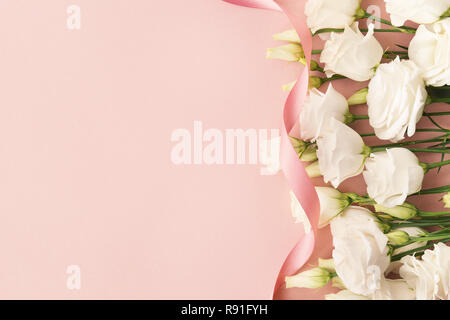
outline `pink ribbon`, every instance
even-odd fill
[[[319,200],[313,184],[305,170],[305,165],[300,161],[289,139],[289,134],[296,123],[307,95],[309,78],[309,68],[311,59],[312,45],[312,38],[311,33],[306,24],[306,17],[304,14],[304,7],[306,0],[291,1],[287,0],[222,0],[230,3],[247,7],[283,11],[287,16],[297,32],[300,38],[305,54],[307,65],[303,70],[296,84],[287,99],[283,113],[283,120],[281,134],[281,152],[280,156],[282,169],[290,186],[306,213],[312,227],[312,232],[307,234],[303,232],[299,240],[289,254],[284,262],[278,275],[273,293],[274,298],[277,291],[284,283],[284,278],[297,272],[309,259],[314,249],[320,212]]]

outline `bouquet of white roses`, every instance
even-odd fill
[[[307,171],[311,177],[323,176],[323,181],[332,185],[316,188],[320,203],[320,228],[330,224],[334,247],[331,259],[320,260],[317,267],[286,278],[286,287],[321,288],[329,282],[342,290],[336,294],[327,295],[327,299],[450,299],[450,248],[446,243],[450,242],[450,211],[430,212],[409,203],[408,197],[441,193],[444,208],[450,208],[450,185],[424,190],[421,185],[428,172],[450,164],[445,155],[450,153],[449,142],[450,130],[443,127],[436,121],[435,117],[450,115],[450,111],[428,112],[427,107],[436,103],[450,103],[450,0],[384,0],[390,21],[372,15],[362,8],[360,0],[308,0],[305,9],[307,23],[313,35],[320,35],[326,41],[322,49],[312,50],[318,59],[311,61],[311,69],[322,75],[310,76],[310,91],[301,113],[299,137],[291,137],[291,141],[301,161],[310,161]],[[306,64],[305,55],[297,33],[293,29],[275,35],[275,39],[288,42],[281,46],[268,49],[267,57]],[[382,32],[399,32],[413,37],[408,45],[398,45],[398,51],[391,51],[381,45],[376,36]],[[358,91],[348,99],[334,88],[331,82],[340,78],[360,82],[369,81],[368,86]],[[343,193],[337,189],[343,181],[362,174],[368,190],[361,193]],[[374,132],[358,133],[348,125],[362,119],[368,120]],[[298,200],[292,196],[293,215],[300,221],[307,221]],[[411,137],[417,132],[436,133],[432,138],[404,141],[406,136]],[[367,104],[367,115],[357,115],[350,112],[352,105]],[[372,136],[390,143],[368,146],[362,138]],[[370,24],[364,29],[359,21],[366,18],[388,26],[382,29]],[[431,162],[421,162],[418,155],[431,153],[441,157]],[[425,117],[431,120],[432,128],[417,129],[416,124]],[[320,87],[329,82],[327,90],[323,92]],[[292,83],[284,87],[287,91],[293,87]],[[413,22],[412,26],[403,25],[407,21]]]

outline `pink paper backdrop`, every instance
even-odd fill
[[[261,176],[257,165],[176,166],[171,161],[171,133],[179,127],[193,131],[193,120],[201,120],[205,128],[249,128],[262,129],[279,128],[285,96],[279,86],[295,79],[300,70],[298,65],[265,60],[265,48],[276,45],[270,36],[289,27],[287,20],[281,13],[240,8],[215,0],[168,1],[126,0],[5,0],[0,3],[0,258],[0,298],[50,298],[197,299],[265,299],[270,297],[281,264],[298,237],[299,225],[294,225],[290,215],[288,189],[282,176]],[[67,7],[73,4],[81,7],[81,29],[69,31],[66,25]],[[81,267],[81,290],[68,290],[66,269],[70,264]],[[284,298],[313,298],[321,293],[294,289],[279,293]],[[348,95],[357,88],[338,81],[336,86]],[[322,245],[316,255],[329,253],[329,247]],[[430,178],[425,186],[435,186],[437,182]],[[346,182],[344,191],[358,180]],[[321,239],[329,239],[325,229]]]

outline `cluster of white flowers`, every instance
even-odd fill
[[[327,265],[322,261],[318,267],[285,279],[288,287],[320,288],[329,282],[342,289],[339,293],[328,295],[326,299],[369,299],[373,300],[450,299],[450,247],[441,242],[432,244],[427,241],[449,241],[450,233],[446,239],[441,233],[435,238],[429,236],[429,231],[414,226],[408,227],[409,219],[415,218],[421,211],[406,201],[407,197],[421,191],[424,178],[428,170],[435,167],[421,162],[411,149],[398,146],[398,142],[414,135],[425,108],[434,99],[428,96],[427,86],[441,87],[450,85],[450,0],[385,0],[387,11],[392,21],[377,20],[389,25],[392,31],[414,34],[410,45],[401,54],[394,52],[387,57],[383,48],[374,35],[376,31],[372,23],[363,31],[357,21],[370,15],[360,7],[361,0],[308,0],[305,9],[307,23],[313,34],[327,34],[324,48],[319,53],[323,69],[314,61],[312,70],[320,70],[328,79],[337,75],[359,82],[369,81],[368,87],[360,91],[348,100],[330,84],[324,93],[319,90],[320,85],[310,90],[300,116],[300,160],[306,147],[314,149],[313,163],[310,167],[320,171],[325,183],[330,183],[333,187],[316,187],[320,205],[319,229],[330,224],[333,240],[332,260]],[[360,135],[348,125],[359,118],[350,111],[349,104],[368,104],[368,116],[358,119],[367,119],[379,139],[393,142],[387,145],[375,147],[367,146]],[[297,34],[291,30],[274,37],[291,43],[269,52],[268,57],[304,62],[305,56]],[[343,181],[362,174],[367,187],[367,196],[341,192],[336,189]],[[311,232],[311,226],[300,204],[292,193],[291,211],[297,222],[304,222],[306,232]],[[450,207],[450,192],[442,198],[446,208]],[[416,28],[404,26],[406,21],[421,24]],[[390,62],[382,62],[382,58],[390,58]],[[396,273],[396,281],[389,277]],[[373,206],[373,212],[364,206]]]

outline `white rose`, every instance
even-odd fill
[[[358,133],[351,128],[335,119],[331,117],[328,128],[317,141],[318,150],[317,153],[321,173],[324,177],[325,182],[331,182],[336,189],[341,182],[351,177],[359,175],[362,171],[366,157],[364,154],[366,148],[362,139]]]
[[[355,19],[355,15],[360,7],[360,0],[343,0],[339,1],[333,0],[308,0],[305,6],[305,14],[307,17],[307,25],[314,34],[317,30],[328,28],[343,28],[353,23]]]
[[[373,127],[378,138],[395,142],[402,140],[407,130],[408,136],[412,136],[415,132],[416,128],[416,124],[422,116],[426,100],[428,95],[425,87],[425,83],[421,75],[421,72],[414,62],[407,60],[401,61],[398,57],[393,61],[386,64],[382,64],[378,67],[375,75],[369,83],[369,91],[367,95],[368,112],[371,126]]]
[[[416,63],[423,71],[423,76],[427,84],[428,85],[437,87],[446,85],[450,85],[450,17],[430,25],[420,25],[414,37],[410,43],[409,49],[408,51],[410,59]]]
[[[306,100],[300,116],[300,134],[303,140],[310,140],[315,141],[328,126],[330,118],[334,118],[339,121],[344,122],[345,120],[345,114],[349,112],[347,100],[344,96],[334,89],[331,83],[325,94],[316,89],[311,90]]]
[[[424,175],[424,169],[419,163],[418,158],[410,150],[403,148],[394,148],[381,152],[373,153],[366,161],[365,170],[363,173],[364,179],[367,185],[367,192],[371,198],[384,207],[391,208],[398,205],[402,205],[405,201],[407,196],[420,191]]]
[[[440,17],[450,8],[450,0],[385,0],[386,6],[386,10],[390,15],[393,26],[401,26],[408,20],[412,21],[419,24],[427,24],[432,23],[440,19]]]
[[[330,222],[334,245],[333,256],[337,274],[347,288],[356,294],[368,296],[374,293],[380,288],[384,272],[388,266],[390,261],[388,254],[389,250],[387,246],[388,239],[378,226],[379,221],[374,217],[370,211],[364,208],[351,206],[340,215]]]
[[[338,74],[345,76],[356,81],[366,81],[372,78],[375,73],[375,67],[380,63],[383,56],[383,48],[374,36],[374,25],[370,23],[368,32],[365,36],[360,32],[357,22],[350,26],[346,26],[343,33],[332,33],[330,39],[326,42],[320,58],[320,62],[325,64],[324,71],[328,77]]]
[[[401,259],[402,266],[400,269],[400,274],[402,278],[406,280],[408,284],[416,290],[417,300],[437,300],[435,299],[450,300],[450,248],[443,243],[439,243],[434,245],[434,250],[426,250],[420,261],[415,256],[406,256]]]
[[[380,289],[378,290],[371,296],[372,300],[415,300],[416,297],[414,289],[410,288],[406,281],[400,279],[394,280],[382,278],[380,286]]]

